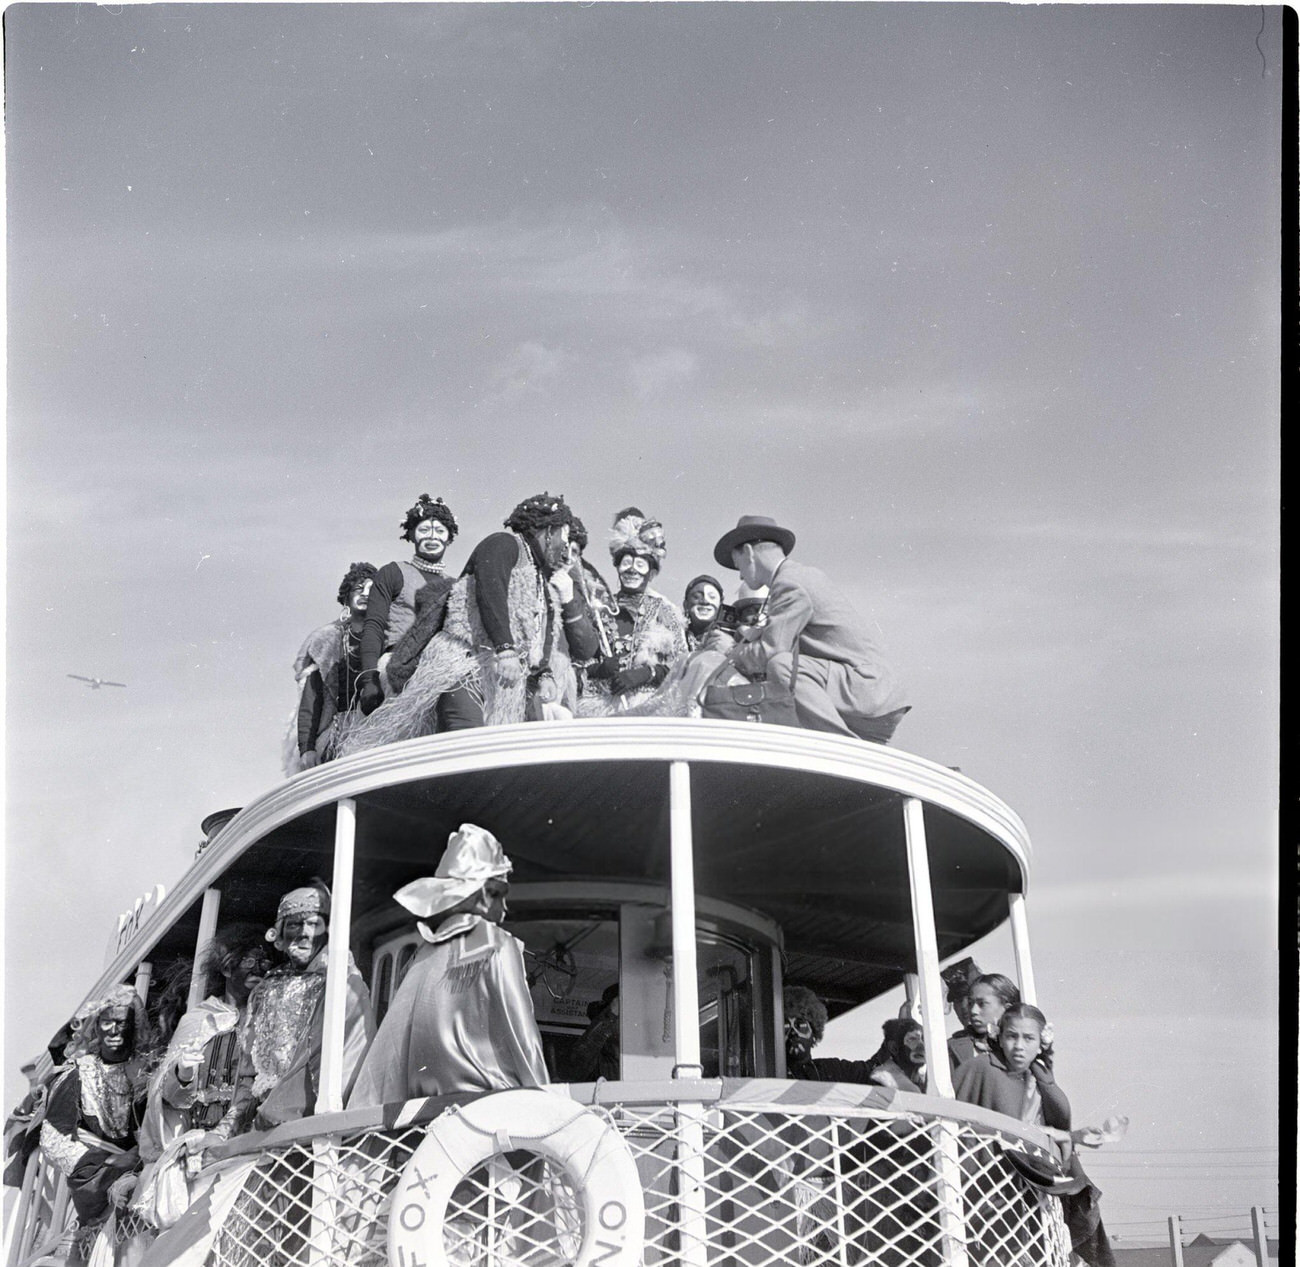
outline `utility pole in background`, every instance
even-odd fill
[[[1256,1256],[1259,1267],[1267,1267],[1268,1259],[1268,1252],[1267,1241],[1264,1223],[1264,1212],[1262,1207],[1254,1206],[1251,1211],[1252,1225],[1254,1233],[1255,1249]]]
[[[1180,1215],[1171,1215],[1168,1220],[1172,1267],[1184,1267],[1181,1236]]]

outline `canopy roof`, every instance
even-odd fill
[[[690,763],[697,893],[759,910],[784,928],[788,979],[813,986],[839,1010],[887,990],[914,966],[902,802],[911,795],[923,800],[940,956],[954,955],[1007,918],[1007,894],[1027,887],[1031,850],[1023,827],[1008,807],[963,775],[896,749],[787,728],[677,719],[601,719],[483,729],[410,741],[304,772],[228,820],[136,942],[158,940],[168,922],[177,926],[160,944],[192,945],[202,888],[215,883],[223,891],[222,918],[271,919],[279,893],[315,874],[330,878],[336,799],[348,795],[357,801],[354,917],[390,901],[393,890],[418,875],[433,873],[449,833],[466,821],[496,833],[514,862],[516,881],[631,880],[668,884],[670,763]],[[145,951],[135,942],[120,957],[124,974]]]

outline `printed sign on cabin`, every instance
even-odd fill
[[[163,901],[167,891],[161,883],[152,889],[136,899],[132,907],[118,916],[115,930],[109,939],[105,957],[105,967],[110,963],[143,925],[156,911]]]

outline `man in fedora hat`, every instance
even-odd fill
[[[739,571],[742,581],[752,589],[769,586],[765,622],[731,653],[738,667],[750,677],[762,675],[793,685],[798,722],[805,727],[885,744],[909,706],[902,688],[867,629],[867,623],[820,569],[790,560],[796,535],[766,516],[741,516],[735,528],[724,534],[715,546],[714,557],[721,566]]]
[[[417,927],[424,942],[394,997],[358,1075],[348,1107],[389,1103],[422,1096],[540,1086],[549,1082],[524,966],[522,943],[502,928],[511,862],[492,833],[472,824],[464,824],[452,834],[434,876],[415,880],[393,895],[396,901],[421,919]]]

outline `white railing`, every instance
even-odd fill
[[[871,1264],[875,1267],[1067,1267],[1070,1251],[1058,1200],[1026,1184],[1005,1153],[1043,1148],[1013,1123],[1000,1126],[989,1116],[841,1106],[836,1100],[871,1099],[869,1088],[756,1081],[705,1099],[701,1082],[679,1098],[606,1100],[592,1107],[622,1138],[635,1159],[644,1197],[646,1220],[640,1260],[646,1267],[692,1262],[713,1267],[779,1267]],[[214,1242],[211,1267],[378,1267],[388,1261],[389,1200],[428,1123],[320,1135],[264,1151]],[[573,1246],[582,1240],[580,1177],[503,1139],[500,1153],[469,1172],[443,1210],[427,1212],[441,1222],[447,1262],[498,1267],[573,1262]],[[824,1094],[820,1103],[781,1103],[773,1088],[796,1098]],[[609,1092],[633,1091],[631,1084],[611,1084]]]

